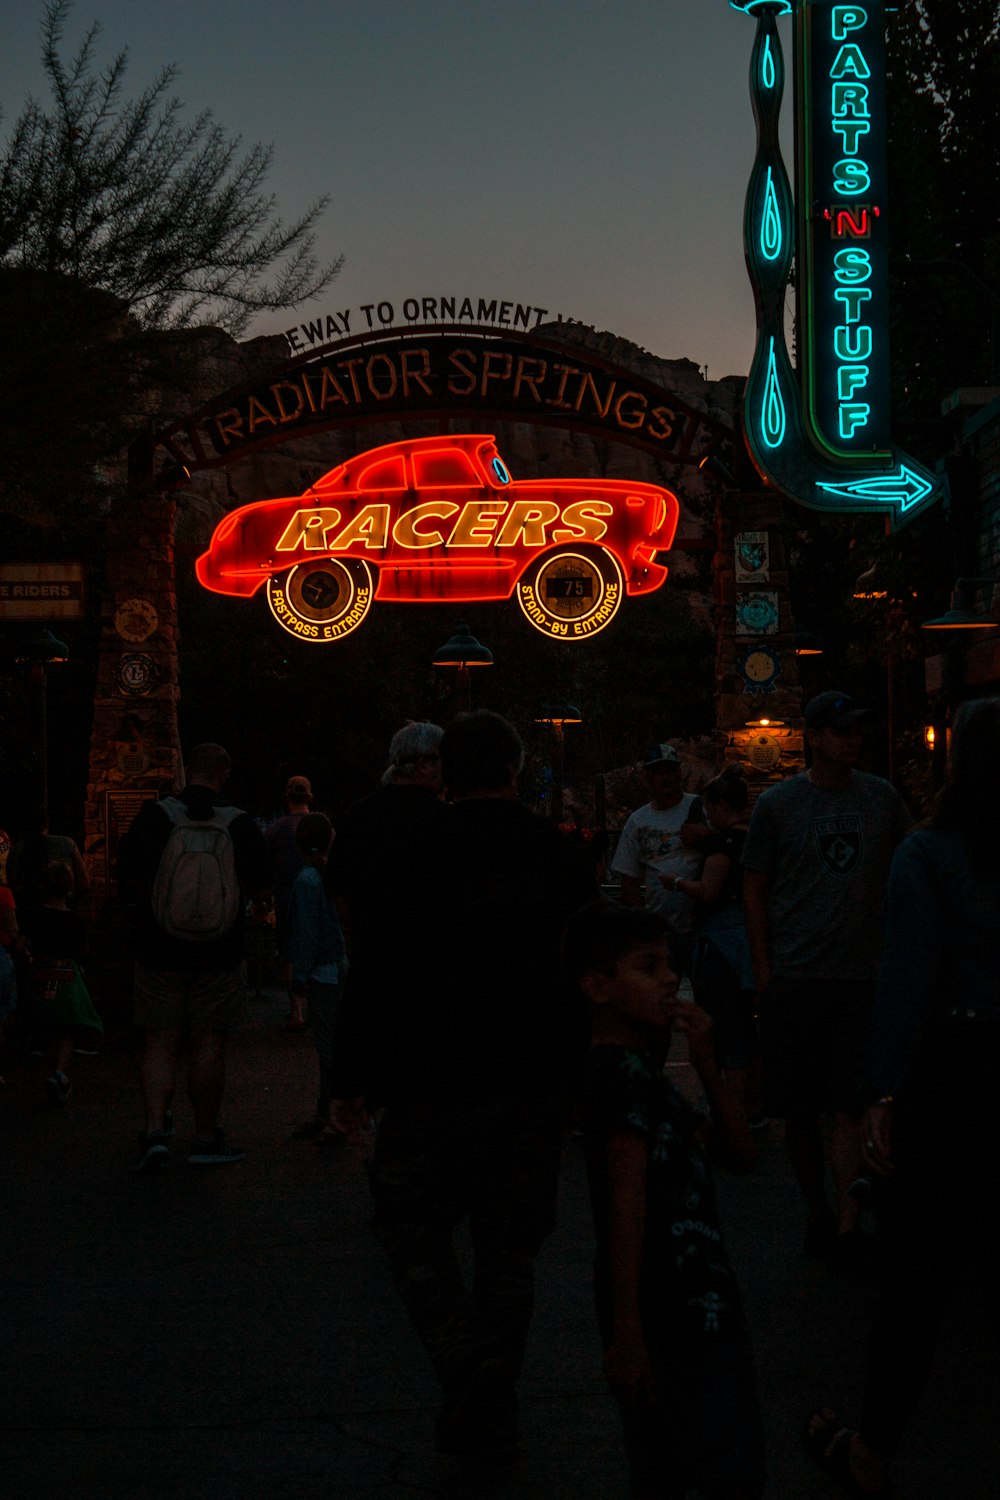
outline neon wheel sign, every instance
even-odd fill
[[[617,613],[624,593],[624,582],[620,566],[613,554],[600,549],[560,548],[529,568],[518,584],[517,599],[522,612],[535,628],[558,639],[579,640],[598,633],[608,625]]]
[[[259,501],[229,513],[216,528],[209,549],[197,560],[196,573],[204,588],[237,597],[249,597],[264,589],[271,614],[283,629],[308,643],[329,643],[345,638],[365,621],[374,602],[462,602],[515,597],[531,627],[556,640],[579,641],[600,633],[615,618],[624,596],[651,593],[663,584],[679,514],[677,497],[662,487],[628,480],[514,480],[488,434],[410,439],[363,452],[326,474],[300,496]]]
[[[308,639],[330,641],[342,638],[358,627],[366,617],[374,599],[374,582],[368,562],[360,559],[331,558],[297,565],[286,572],[267,579],[267,602],[273,616],[285,630]]]

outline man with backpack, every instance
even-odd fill
[[[187,1158],[191,1165],[221,1165],[239,1161],[244,1153],[226,1143],[217,1117],[225,1084],[225,1039],[243,1015],[246,992],[242,916],[246,897],[257,903],[270,899],[270,861],[262,833],[249,815],[227,803],[222,793],[230,772],[230,756],[221,746],[209,743],[194,748],[187,767],[187,783],[178,796],[145,804],[122,840],[118,854],[119,886],[135,937],[135,1020],[147,1030],[141,1074],[147,1120],[137,1169],[151,1171],[167,1163],[173,1126],[171,1111],[182,1041],[190,1044],[188,1086],[194,1117],[195,1138]]]

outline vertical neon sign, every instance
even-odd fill
[[[809,0],[798,8],[796,71],[799,103],[798,174],[799,247],[805,296],[801,298],[803,416],[809,437],[824,454],[846,458],[890,457],[887,258],[888,247],[884,0],[847,4],[826,0]]]
[[[884,511],[893,526],[911,518],[939,496],[938,480],[890,442],[887,276],[885,53],[883,0],[838,3],[834,0],[729,0],[729,5],[755,19],[757,31],[750,65],[750,94],[757,131],[757,148],[748,183],[744,214],[744,248],[758,316],[756,348],[744,394],[743,419],[747,447],[763,480],[799,503],[826,511]],[[795,96],[796,188],[794,199],[781,155],[778,126],[785,77],[778,18],[795,14]],[[785,308],[793,256],[796,260],[797,360],[793,368],[786,339]]]

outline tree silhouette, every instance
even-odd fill
[[[0,399],[10,420],[3,483],[16,511],[45,519],[100,501],[109,477],[94,468],[113,460],[142,427],[169,414],[180,392],[189,405],[191,381],[209,346],[184,331],[210,326],[236,336],[260,312],[293,306],[324,291],[342,263],[319,264],[315,251],[315,227],[328,201],[322,198],[291,223],[283,222],[265,185],[272,158],[272,147],[230,139],[208,110],[185,122],[182,103],[171,93],[177,70],[166,66],[136,98],[125,98],[126,50],[99,69],[96,56],[98,25],[90,26],[73,58],[62,55],[63,30],[73,0],[49,0],[41,26],[42,59],[51,97],[48,107],[28,98],[0,151],[0,311],[6,332],[0,359]]]

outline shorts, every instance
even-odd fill
[[[759,1017],[763,1060],[764,1103],[766,1112],[777,1117],[814,1116],[827,1110],[852,1113],[859,1109],[858,1088],[861,1066],[874,1000],[874,984],[862,981],[838,980],[774,979],[761,997]]]
[[[212,1033],[224,1034],[239,1024],[245,1012],[247,991],[245,964],[241,962],[236,968],[189,973],[154,971],[135,964],[135,1021],[149,1030],[182,1030],[187,1024],[195,1024]]]

